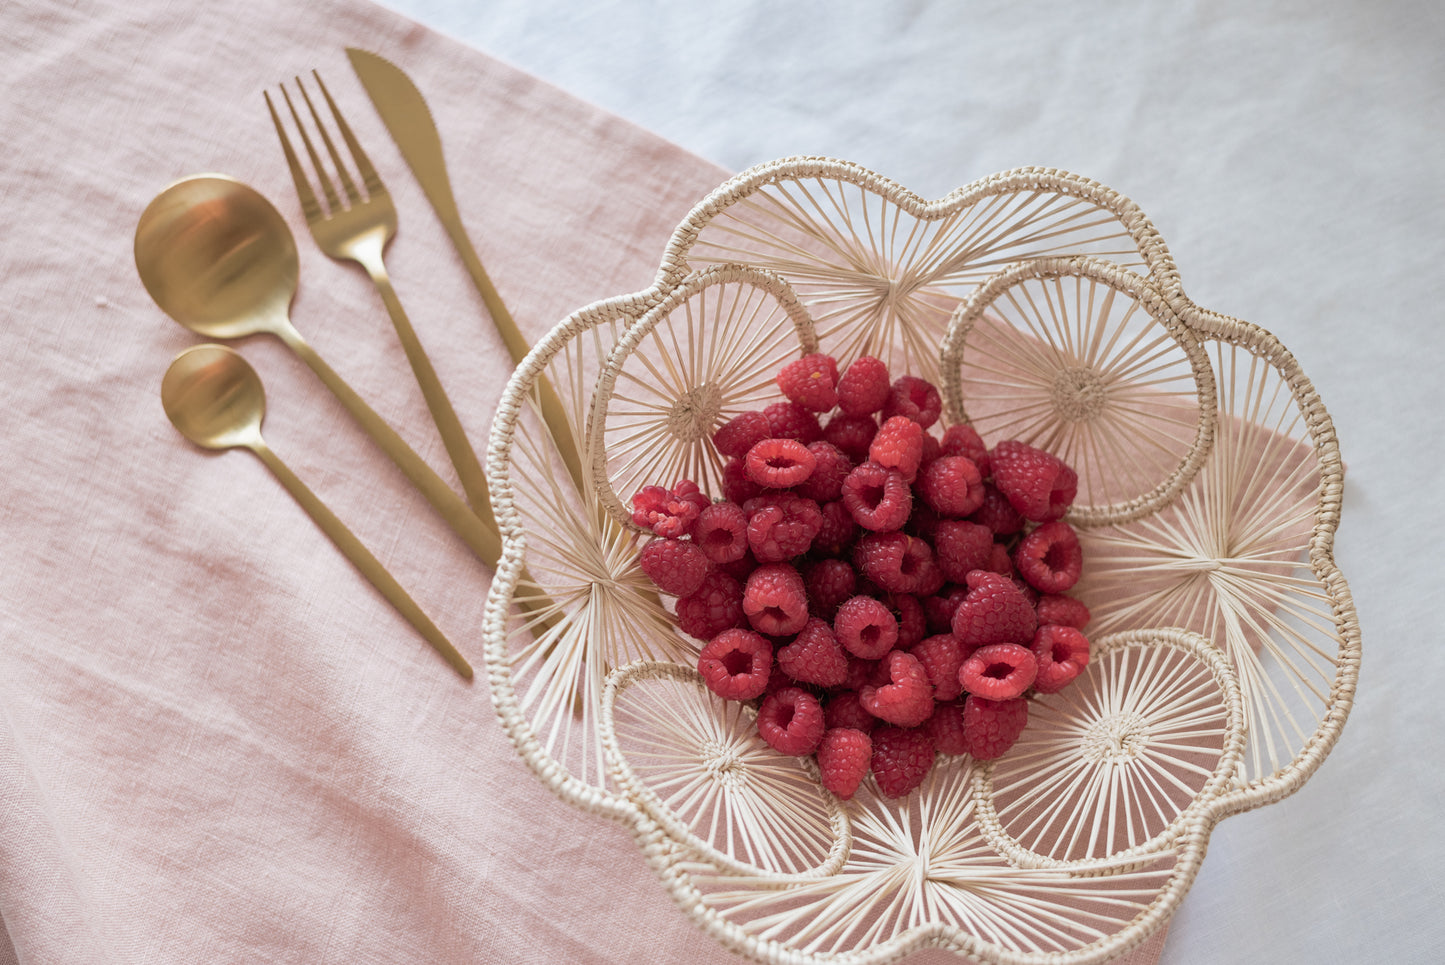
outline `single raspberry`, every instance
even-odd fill
[[[989,560],[984,568],[990,572],[1013,579],[1016,575],[1011,556],[1005,544],[995,542],[991,548]],[[1032,588],[1022,581],[1015,580],[1019,585],[1021,590],[1031,590]]]
[[[812,617],[792,642],[777,650],[776,659],[785,672],[796,681],[824,687],[839,686],[847,677],[848,667],[845,653],[839,644],[829,623]]]
[[[837,385],[838,407],[846,414],[852,416],[869,416],[881,410],[888,401],[890,389],[889,374],[886,364],[873,356],[859,356],[847,367]]]
[[[839,499],[842,493],[843,482],[854,466],[853,461],[839,448],[826,440],[810,444],[807,448],[814,458],[813,472],[794,489],[800,495],[822,503]]]
[[[1020,531],[1023,527],[1025,522],[1024,518],[1008,499],[993,483],[986,480],[984,484],[984,495],[980,507],[970,514],[969,519],[987,527],[997,536],[1007,536]]]
[[[895,380],[891,387],[882,413],[885,419],[897,416],[904,416],[925,428],[936,422],[942,412],[942,403],[940,393],[934,385],[916,376],[904,375]]]
[[[789,400],[812,412],[826,412],[838,404],[837,386],[839,377],[836,361],[830,356],[815,352],[792,361],[783,366],[776,377],[777,384]]]
[[[847,561],[835,558],[824,558],[805,565],[802,572],[811,614],[831,622],[840,604],[854,595],[857,582],[856,573]]]
[[[802,756],[813,753],[821,743],[825,730],[821,704],[813,695],[797,687],[786,687],[765,697],[757,715],[758,730],[765,742],[783,754]]]
[[[883,599],[898,620],[899,632],[896,648],[909,650],[927,636],[927,619],[924,607],[919,597],[906,593],[890,593]]]
[[[933,712],[922,728],[929,736],[936,751],[942,754],[954,756],[967,753],[968,749],[963,715],[964,702],[960,700],[936,701]]]
[[[764,691],[764,695],[769,695],[784,689],[800,687],[801,685],[796,681],[779,665],[778,661],[774,659],[772,665],[772,669]]]
[[[1032,639],[1037,619],[1028,600],[1010,578],[979,570],[967,575],[968,593],[958,605],[953,618],[952,631],[964,648],[975,648],[1001,643],[1026,643]]]
[[[972,460],[983,476],[987,477],[991,470],[987,448],[977,430],[968,424],[956,424],[946,429],[940,442],[941,456],[962,456]]]
[[[888,592],[917,594],[936,591],[943,584],[942,575],[935,562],[929,543],[894,530],[894,532],[867,533],[858,540],[854,550],[854,566],[861,575]]]
[[[1012,643],[985,645],[974,652],[959,666],[958,677],[963,689],[970,694],[992,700],[1005,700],[1021,696],[1035,681],[1038,669],[1037,659],[1028,647]]]
[[[869,459],[885,467],[898,471],[908,483],[912,483],[922,462],[924,430],[919,424],[903,416],[894,416],[881,424],[869,447]]]
[[[941,633],[926,638],[907,651],[914,656],[923,667],[932,686],[934,699],[940,701],[949,701],[958,697],[963,691],[959,678],[959,671],[964,661],[964,655],[962,647],[951,633]]]
[[[903,797],[920,786],[934,762],[934,749],[927,733],[921,729],[885,726],[877,729],[872,733],[873,749],[871,769],[880,792],[888,798]]]
[[[872,754],[872,740],[866,732],[846,727],[827,730],[817,750],[817,758],[822,786],[844,800],[851,799],[870,769]]]
[[[768,417],[759,411],[745,411],[725,423],[713,433],[712,438],[714,445],[723,456],[731,458],[742,458],[757,443],[771,436],[771,427]]]
[[[807,553],[823,524],[823,516],[816,502],[786,491],[762,494],[743,507],[749,514],[747,534],[749,546],[754,556],[761,562],[778,562]]]
[[[850,691],[855,693],[863,687],[874,680],[879,665],[881,661],[861,658],[849,652],[848,657],[849,667],[848,676],[842,685],[837,689],[844,692]],[[835,623],[835,637],[837,628]]]
[[[1031,586],[1044,593],[1061,593],[1072,587],[1080,577],[1083,562],[1082,551],[1076,532],[1069,524],[1060,519],[1041,525],[1022,539],[1011,558],[1018,572]]]
[[[942,455],[940,441],[932,435],[925,433],[923,437],[923,453],[921,466],[925,466],[933,462]]]
[[[679,598],[676,604],[677,623],[685,633],[702,640],[709,640],[724,630],[739,626],[743,623],[742,586],[737,580],[714,568],[704,579],[698,590],[688,596]]]
[[[724,501],[710,505],[701,511],[694,527],[692,540],[712,563],[722,564],[733,563],[744,558],[749,550],[747,531],[748,517],[739,505],[730,501]]]
[[[943,520],[935,527],[933,541],[934,554],[937,564],[946,580],[956,583],[963,583],[968,573],[976,569],[987,569],[995,545],[993,532],[986,526],[967,520]]]
[[[848,599],[839,606],[833,625],[838,641],[848,652],[866,660],[878,660],[895,647],[898,636],[898,622],[892,611],[882,602],[872,597],[859,595]]]
[[[1081,631],[1072,627],[1056,625],[1043,625],[1036,631],[1031,647],[1038,666],[1034,687],[1039,693],[1055,693],[1079,676],[1088,663],[1090,656],[1090,643]]]
[[[809,620],[806,593],[802,578],[795,568],[785,563],[763,563],[748,576],[742,595],[742,610],[751,626],[759,632],[773,637],[788,636],[800,632]]]
[[[864,415],[849,415],[845,413],[838,413],[833,416],[824,428],[824,440],[834,445],[855,461],[867,460],[869,448],[878,430],[878,425],[872,416]]]
[[[828,729],[843,727],[855,729],[865,733],[870,733],[877,724],[877,719],[863,708],[859,694],[856,690],[844,689],[829,696],[824,704],[825,723]]]
[[[770,422],[770,437],[795,439],[807,445],[823,438],[822,429],[814,413],[791,401],[772,403],[763,410]]]
[[[1073,469],[1051,453],[1015,440],[1006,440],[997,444],[990,453],[994,483],[1019,513],[1030,521],[1045,522],[1060,518],[1074,501],[1077,488],[1077,476]]]
[[[702,649],[699,655],[697,668],[707,686],[719,696],[733,700],[750,700],[763,695],[773,669],[773,653],[771,644],[762,636],[749,630],[735,628],[723,631],[712,638]]]
[[[860,692],[860,700],[865,710],[887,723],[908,727],[918,727],[932,714],[934,700],[934,688],[922,663],[911,653],[894,649],[886,658],[890,682],[881,686],[865,686]]]
[[[905,532],[918,537],[932,543],[939,523],[943,520],[936,512],[923,501],[915,499],[909,518],[904,527]]]
[[[747,472],[745,458],[739,457],[730,460],[724,464],[721,480],[722,493],[726,500],[740,506],[763,492],[764,488],[750,478]]]
[[[710,560],[699,546],[691,541],[658,538],[650,541],[642,550],[639,556],[640,567],[659,589],[666,593],[681,597],[688,596],[699,589],[711,568]]]
[[[1044,594],[1035,605],[1037,621],[1040,626],[1048,624],[1067,626],[1082,630],[1088,625],[1091,615],[1086,605],[1080,600],[1071,596],[1056,594]]]
[[[967,594],[967,586],[948,582],[939,592],[923,600],[927,631],[930,635],[939,634],[951,634],[952,619],[958,605]]]
[[[745,550],[744,554],[736,560],[724,563],[715,563],[713,567],[728,574],[741,583],[745,580],[758,565],[758,561],[753,556],[750,550]]]
[[[679,538],[690,534],[702,507],[707,502],[704,496],[700,502],[696,497],[700,495],[695,484],[680,482],[672,491],[656,485],[645,486],[632,496],[632,521],[637,525],[665,538]]]
[[[1013,745],[1027,724],[1028,714],[1028,700],[1021,698],[999,701],[969,695],[964,704],[963,717],[965,738],[968,753],[978,760],[992,760],[1002,755]]]
[[[793,439],[768,438],[752,446],[745,458],[745,465],[748,476],[759,485],[771,488],[788,488],[804,482],[812,473],[816,464],[816,458],[805,445]]]
[[[983,478],[975,464],[964,456],[942,456],[929,463],[922,471],[917,482],[918,491],[928,505],[942,516],[953,518],[962,518],[972,513],[982,505],[984,498]]]
[[[854,468],[843,481],[842,500],[856,522],[866,529],[879,532],[900,529],[908,519],[912,506],[911,489],[901,473],[870,460]]]
[[[671,497],[675,500],[690,503],[696,507],[699,513],[711,504],[711,499],[701,491],[697,483],[689,479],[684,478],[677,481],[670,492]]]
[[[822,524],[813,541],[812,552],[836,556],[844,553],[852,544],[859,529],[851,513],[841,499],[821,504],[820,509],[823,520]]]

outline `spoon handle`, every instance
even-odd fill
[[[495,567],[501,556],[502,545],[488,501],[470,508],[441,478],[315,351],[298,333],[283,331],[283,339],[317,375],[323,383],[479,558],[489,566]]]
[[[474,672],[468,663],[396,580],[340,519],[300,480],[264,442],[259,441],[249,446],[346,557],[418,631],[464,679],[471,680]]]

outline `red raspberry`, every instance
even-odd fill
[[[740,506],[730,501],[724,501],[709,506],[702,510],[694,527],[693,541],[712,562],[719,564],[734,563],[745,558],[749,551],[747,530],[748,518]]]
[[[838,642],[830,625],[821,619],[811,618],[792,642],[780,648],[776,654],[777,663],[794,680],[823,687],[839,686],[847,678],[848,668],[846,656]]]
[[[854,565],[861,575],[886,591],[897,593],[912,593],[935,592],[942,584],[942,575],[933,558],[933,553],[927,542],[895,531],[880,533],[868,533],[859,539],[854,549]]]
[[[932,715],[924,724],[922,729],[928,734],[937,752],[942,754],[956,756],[969,752],[964,723],[964,702],[959,700],[949,700],[936,702]]]
[[[956,424],[945,430],[940,444],[941,456],[962,456],[972,460],[983,476],[987,477],[990,473],[991,467],[989,461],[988,450],[977,430],[967,424]]]
[[[925,613],[927,630],[930,634],[951,634],[952,619],[958,605],[967,594],[967,586],[949,583],[937,593],[922,601]]]
[[[954,614],[952,631],[964,648],[974,648],[1001,643],[1031,642],[1036,625],[1036,618],[1031,605],[1019,588],[1007,577],[984,571],[974,571],[967,576],[968,593],[959,604]]]
[[[752,480],[747,473],[745,459],[740,457],[729,460],[724,466],[721,481],[723,495],[725,499],[740,506],[749,500],[755,498],[763,492],[764,488]]]
[[[963,518],[981,507],[984,499],[983,479],[976,465],[964,456],[942,456],[929,463],[921,472],[917,487],[920,494],[928,505],[942,516],[954,518]]]
[[[664,538],[679,538],[690,534],[702,507],[708,501],[697,490],[696,484],[682,480],[671,491],[656,485],[645,486],[632,496],[632,522]]]
[[[868,416],[881,410],[888,400],[890,389],[888,368],[882,361],[873,356],[860,356],[849,365],[837,385],[838,407],[846,414],[852,416]]]
[[[865,685],[873,681],[877,673],[879,660],[861,658],[848,652],[849,669],[848,676],[838,690],[857,692]],[[835,637],[837,634],[837,627],[835,623]]]
[[[895,380],[890,389],[882,414],[885,419],[897,416],[904,416],[926,428],[936,422],[942,411],[941,397],[937,388],[925,380],[914,376],[904,375]]]
[[[757,721],[759,732],[766,743],[783,754],[802,756],[814,753],[824,737],[824,723],[821,705],[816,697],[797,687],[786,687],[766,696],[758,712]]]
[[[838,404],[837,386],[839,377],[836,361],[830,356],[816,353],[806,355],[783,366],[776,378],[777,384],[789,400],[812,412],[826,412]]]
[[[771,436],[771,427],[768,417],[759,411],[745,411],[725,423],[714,432],[712,438],[714,445],[722,455],[732,458],[742,458],[757,443]]]
[[[1072,587],[1080,577],[1082,566],[1082,552],[1076,532],[1069,524],[1060,519],[1041,525],[1022,539],[1013,556],[1013,562],[1019,573],[1031,586],[1044,593],[1061,593]]]
[[[934,749],[927,733],[921,729],[886,726],[877,729],[872,733],[873,749],[871,768],[880,792],[887,797],[896,798],[905,796],[920,785],[933,765]]]
[[[823,517],[820,509],[816,503],[790,492],[785,491],[764,494],[750,501],[744,508],[749,514],[747,535],[750,549],[760,562],[778,562],[806,553],[823,524]]]
[[[860,700],[864,709],[885,722],[905,727],[919,727],[933,712],[933,687],[921,662],[911,653],[895,650],[888,654],[885,660],[890,682],[881,686],[864,686],[860,692]]]
[[[853,461],[835,445],[826,441],[811,443],[807,448],[814,458],[814,467],[812,473],[794,489],[798,494],[822,503],[839,499],[842,493],[843,482],[854,466]]]
[[[969,516],[969,520],[988,527],[997,536],[1006,536],[1020,531],[1024,525],[1024,518],[1003,493],[991,482],[984,481],[984,496],[980,507]]]
[[[897,470],[887,468],[870,460],[854,468],[843,481],[842,500],[855,521],[861,526],[872,531],[898,530],[908,519],[912,506],[912,494],[907,482]]]
[[[847,727],[869,734],[877,723],[877,719],[863,708],[858,692],[854,690],[841,690],[828,698],[824,706],[825,723],[828,729]]]
[[[872,756],[872,740],[866,732],[850,728],[834,728],[826,731],[817,751],[817,761],[820,771],[821,783],[825,788],[843,800],[851,799],[869,770]]]
[[[742,611],[753,628],[762,633],[772,637],[787,636],[800,632],[808,621],[807,598],[802,578],[793,566],[783,563],[763,563],[748,576],[742,595]]]
[[[685,633],[702,640],[709,640],[724,630],[739,626],[743,623],[742,587],[736,579],[714,568],[704,579],[699,589],[692,594],[678,599],[676,605],[677,624]]]
[[[1048,624],[1067,626],[1082,630],[1088,625],[1091,615],[1086,605],[1076,598],[1057,594],[1044,594],[1035,605],[1037,621],[1040,626]]]
[[[644,547],[639,556],[640,567],[659,589],[666,593],[681,597],[688,596],[699,589],[711,568],[710,562],[701,548],[692,541],[659,538],[652,540]]]
[[[907,482],[912,483],[922,462],[924,431],[919,424],[903,416],[895,416],[882,423],[869,447],[869,460],[887,468],[897,470]]]
[[[696,507],[699,512],[711,505],[711,500],[706,494],[702,493],[698,484],[689,479],[684,478],[677,481],[670,493],[673,499],[690,503]]]
[[[926,466],[941,456],[941,443],[932,435],[925,433],[923,437],[923,453],[921,465]]]
[[[854,595],[857,581],[855,571],[845,560],[834,558],[824,558],[806,565],[802,571],[811,614],[832,621],[840,604]]]
[[[762,695],[769,681],[773,665],[772,645],[762,636],[749,630],[735,628],[723,631],[715,636],[702,649],[699,655],[697,668],[709,689],[725,699],[738,700],[751,700]]]
[[[815,414],[790,400],[769,405],[763,411],[769,420],[770,428],[770,437],[795,439],[807,445],[823,438],[821,427]]]
[[[1076,628],[1056,625],[1043,625],[1037,630],[1031,646],[1038,668],[1034,686],[1039,693],[1055,693],[1079,676],[1088,663],[1090,656],[1090,643],[1083,633]]]
[[[953,701],[963,692],[958,673],[964,661],[964,652],[957,640],[950,632],[929,636],[908,650],[922,665],[933,688],[934,699],[938,701]]]
[[[834,445],[855,461],[863,461],[867,459],[869,448],[877,432],[878,426],[873,417],[866,415],[855,416],[844,413],[838,413],[833,416],[824,428],[824,439]]]
[[[823,519],[822,525],[814,538],[812,552],[836,556],[842,554],[853,542],[858,529],[856,522],[844,503],[840,499],[822,504],[820,508]]]
[[[1019,644],[1005,643],[984,646],[973,652],[961,665],[958,674],[962,688],[970,694],[992,700],[1005,700],[1020,696],[1032,686],[1037,676],[1038,664],[1032,650]]]
[[[993,532],[984,525],[966,520],[943,520],[935,528],[933,546],[937,564],[946,580],[957,583],[963,583],[968,573],[976,569],[987,569],[995,545]]]
[[[891,593],[884,599],[898,620],[899,633],[896,648],[909,650],[927,636],[927,619],[923,604],[917,596],[905,593]]]
[[[885,656],[896,644],[898,636],[898,623],[893,613],[884,603],[872,597],[859,595],[851,598],[840,605],[834,620],[834,630],[839,642],[847,651],[865,660],[877,660]]]
[[[1041,449],[1013,440],[1006,440],[997,444],[991,452],[992,471],[995,484],[1022,516],[1036,522],[1045,522],[1060,518],[1074,501],[1077,488],[1077,474],[1057,457]]]
[[[992,760],[1002,755],[1013,745],[1027,724],[1028,712],[1028,700],[1021,698],[998,701],[971,696],[964,702],[963,719],[967,752],[978,760]]]
[[[991,548],[989,560],[984,569],[995,574],[1012,578],[1016,576],[1016,572],[1012,562],[1012,558],[1004,543],[995,543]],[[1025,582],[1015,580],[1021,590],[1030,589]]]
[[[793,439],[782,439],[770,438],[759,442],[752,447],[745,458],[745,465],[748,476],[761,486],[772,488],[788,488],[804,482],[812,473],[816,464],[816,458],[805,445]]]

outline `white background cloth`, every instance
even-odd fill
[[[1301,362],[1334,419],[1348,471],[1336,556],[1357,602],[1365,653],[1357,698],[1341,741],[1307,786],[1283,802],[1224,822],[1215,832],[1204,868],[1172,925],[1161,962],[1172,965],[1230,962],[1335,963],[1438,961],[1445,933],[1437,898],[1445,887],[1444,770],[1438,765],[1445,701],[1440,500],[1445,472],[1441,361],[1445,356],[1445,7],[1434,0],[1230,0],[1226,2],[1010,3],[715,0],[705,3],[537,0],[386,0],[388,5],[736,170],[788,154],[823,154],[856,161],[930,198],[989,173],[1023,165],[1055,166],[1096,179],[1132,198],[1153,219],[1178,262],[1187,294],[1201,305],[1258,323],[1276,334]]]

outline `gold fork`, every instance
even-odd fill
[[[284,84],[280,89],[327,202],[322,206],[293,147],[268,92],[265,97],[311,233],[321,250],[333,259],[354,261],[366,270],[382,298],[471,508],[485,521],[495,527],[485,476],[474,450],[435,371],[397,297],[384,264],[384,251],[397,229],[396,208],[389,194],[317,72],[311,72],[354,162],[366,192],[363,198],[299,75],[294,80],[341,184],[339,194]]]

